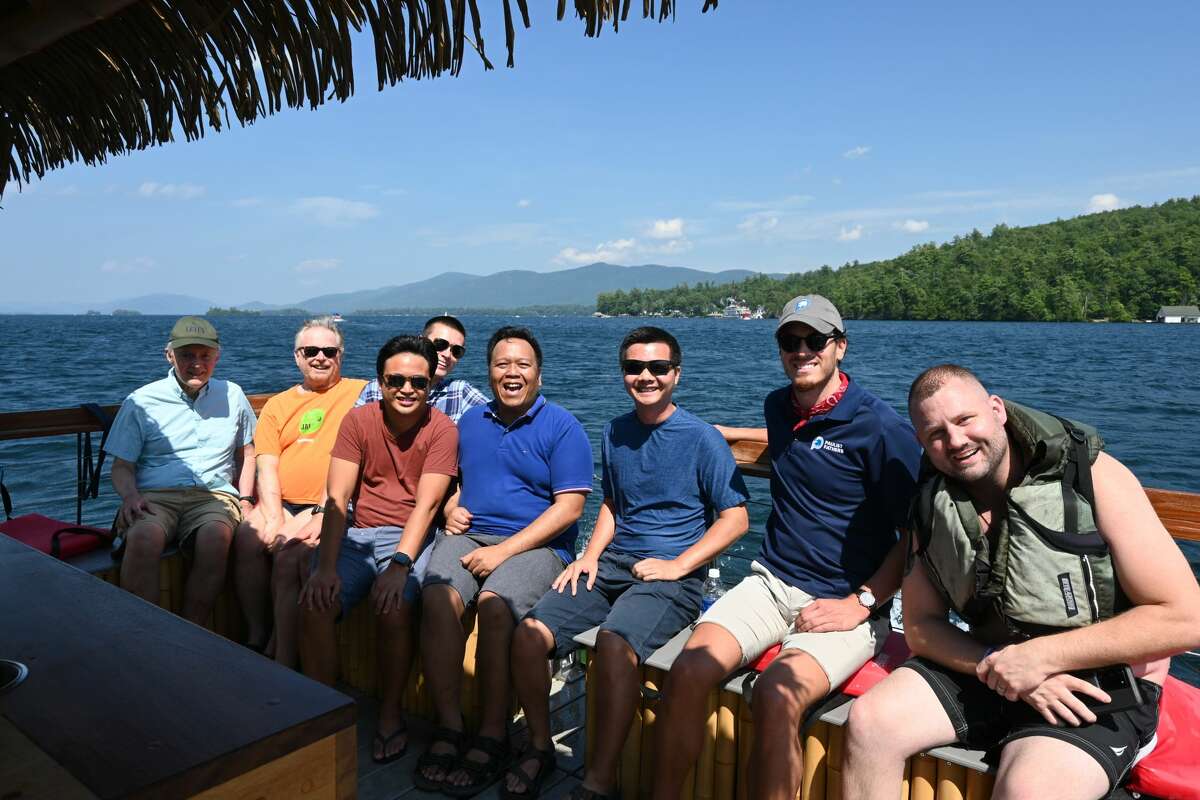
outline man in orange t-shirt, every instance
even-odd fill
[[[236,533],[235,584],[248,627],[247,645],[263,652],[273,643],[273,655],[278,662],[294,668],[297,663],[298,598],[302,582],[307,578],[312,549],[319,538],[330,454],[343,418],[352,407],[366,381],[340,377],[345,340],[330,316],[306,321],[294,338],[294,357],[303,382],[271,398],[262,409],[255,435],[256,459],[256,502]],[[274,633],[271,626],[273,605]]]

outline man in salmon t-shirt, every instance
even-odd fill
[[[247,645],[292,668],[297,664],[298,594],[310,568],[311,554],[321,530],[321,510],[325,501],[325,481],[332,449],[342,419],[353,406],[366,381],[341,377],[344,341],[341,331],[329,316],[306,320],[294,338],[294,357],[303,382],[269,399],[263,408],[255,432],[256,471],[256,501],[235,533],[235,583],[248,630]]]
[[[384,395],[380,402],[355,408],[345,416],[332,452],[326,487],[328,493],[315,568],[301,592],[301,654],[304,673],[329,685],[337,678],[336,620],[370,593],[379,631],[378,650],[382,695],[372,757],[381,764],[400,758],[408,747],[401,704],[411,662],[413,605],[417,603],[435,516],[457,471],[458,431],[447,416],[428,405],[428,392],[437,368],[437,352],[431,342],[420,336],[395,336],[380,349],[375,368]],[[348,506],[353,501],[353,520],[348,520]]]

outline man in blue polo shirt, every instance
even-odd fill
[[[582,784],[571,797],[608,797],[615,788],[621,751],[640,699],[638,665],[696,618],[700,610],[704,567],[748,529],[747,491],[728,446],[712,426],[676,405],[671,398],[681,373],[681,349],[673,335],[657,327],[640,327],[626,335],[618,349],[625,387],[635,409],[610,421],[601,440],[604,501],[584,555],[567,567],[518,627],[513,639],[513,679],[530,731],[530,744],[506,776],[506,797],[535,797],[555,764],[550,724],[548,657],[575,649],[573,637],[599,624],[595,658],[596,682],[605,692],[598,704],[594,738],[588,743],[592,757]]]
[[[915,488],[920,452],[911,427],[891,408],[839,370],[847,348],[844,324],[834,304],[817,294],[792,298],[782,311],[776,331],[777,350],[790,384],[770,393],[763,404],[771,465],[772,508],[762,546],[749,576],[715,603],[703,616],[668,676],[657,726],[654,798],[676,798],[702,744],[705,697],[728,673],[753,661],[773,645],[781,644],[781,651],[754,686],[754,741],[750,769],[750,797],[794,799],[801,780],[802,764],[798,732],[805,710],[843,682],[881,648],[889,629],[887,602],[900,584],[904,556],[897,535]],[[721,429],[727,438],[763,439],[761,429]]]
[[[181,615],[196,624],[205,625],[224,581],[227,558],[233,534],[249,505],[254,486],[254,450],[255,414],[239,385],[211,377],[221,355],[217,329],[202,317],[182,317],[173,327],[164,353],[172,368],[166,377],[135,390],[123,402],[104,446],[113,459],[111,480],[122,501],[115,526],[126,542],[119,580],[123,588],[155,604],[160,599],[159,562],[166,545],[174,543],[193,557],[185,590]]]
[[[496,778],[508,759],[506,729],[510,704],[509,655],[511,635],[516,624],[543,595],[574,554],[578,520],[591,487],[593,458],[584,429],[570,413],[540,396],[542,355],[539,343],[527,329],[504,327],[493,333],[487,348],[490,378],[495,401],[469,410],[459,421],[459,491],[446,502],[446,532],[435,541],[424,580],[420,650],[438,721],[429,750],[419,759],[413,781],[420,788],[465,798],[479,792]],[[462,620],[466,606],[475,603],[479,635],[476,668],[481,706],[480,732],[468,743],[463,741],[461,705],[462,664],[466,635]]]

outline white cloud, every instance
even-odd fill
[[[737,225],[737,229],[748,236],[760,236],[769,232],[779,225],[779,217],[771,212],[759,212],[748,216]]]
[[[615,261],[630,256],[637,246],[637,240],[632,238],[624,238],[601,243],[590,250],[580,250],[573,247],[562,248],[554,259],[560,263],[586,264],[600,261]]]
[[[531,200],[526,198],[522,198],[517,201],[516,206],[519,208],[528,208],[531,204]]]
[[[930,226],[929,221],[911,219],[907,219],[902,222],[895,223],[895,227],[908,233],[916,234],[924,232],[928,230]]]
[[[1114,193],[1103,193],[1094,195],[1090,199],[1089,204],[1087,209],[1088,213],[1093,213],[1113,210],[1118,208],[1121,204],[1120,199]]]
[[[647,233],[650,238],[657,239],[681,239],[684,235],[684,221],[680,218],[673,218],[664,220],[655,220]]]
[[[205,192],[205,187],[187,183],[161,183],[149,181],[141,183],[137,191],[138,195],[146,198],[159,197],[174,199],[188,200],[202,196]]]
[[[231,205],[238,208],[245,208],[258,206],[262,205],[265,201],[262,197],[256,196],[249,196],[236,199],[232,201]]]
[[[292,203],[290,209],[292,213],[317,224],[332,227],[340,227],[352,225],[378,216],[379,210],[370,203],[329,196],[303,197]]]
[[[402,196],[408,194],[407,190],[403,188],[388,188],[381,190],[381,194],[385,196]]]
[[[864,146],[860,145],[852,148],[846,151],[842,154],[845,159],[857,159],[865,156],[872,150],[871,146]]]
[[[294,267],[294,271],[298,273],[311,273],[329,271],[339,268],[341,264],[341,260],[336,258],[326,258],[322,259],[308,259],[300,262]]]
[[[849,229],[842,227],[837,237],[838,241],[846,242],[859,240],[862,236],[863,232],[863,225],[856,225]]]
[[[128,260],[109,259],[104,261],[99,268],[101,272],[111,274],[124,274],[149,272],[155,267],[156,263],[153,259],[146,257],[136,257]]]
[[[781,198],[762,200],[728,200],[716,201],[713,205],[717,210],[728,211],[766,211],[781,210],[787,208],[793,208],[807,205],[815,198],[811,195],[789,195]]]
[[[838,186],[842,185],[842,178],[838,177],[831,178],[831,185]]]

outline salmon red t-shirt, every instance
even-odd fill
[[[337,384],[322,392],[306,391],[297,386],[271,397],[263,407],[254,438],[256,455],[273,455],[279,458],[278,475],[282,500],[296,504],[319,504],[324,497],[331,450],[336,439],[341,421],[354,404],[367,381],[343,378]]]
[[[331,454],[333,458],[359,464],[359,482],[354,494],[354,527],[405,526],[414,507],[417,485],[422,474],[429,473],[457,476],[458,430],[446,415],[434,408],[428,408],[424,420],[398,438],[386,427],[380,402],[351,409],[344,419]]]

